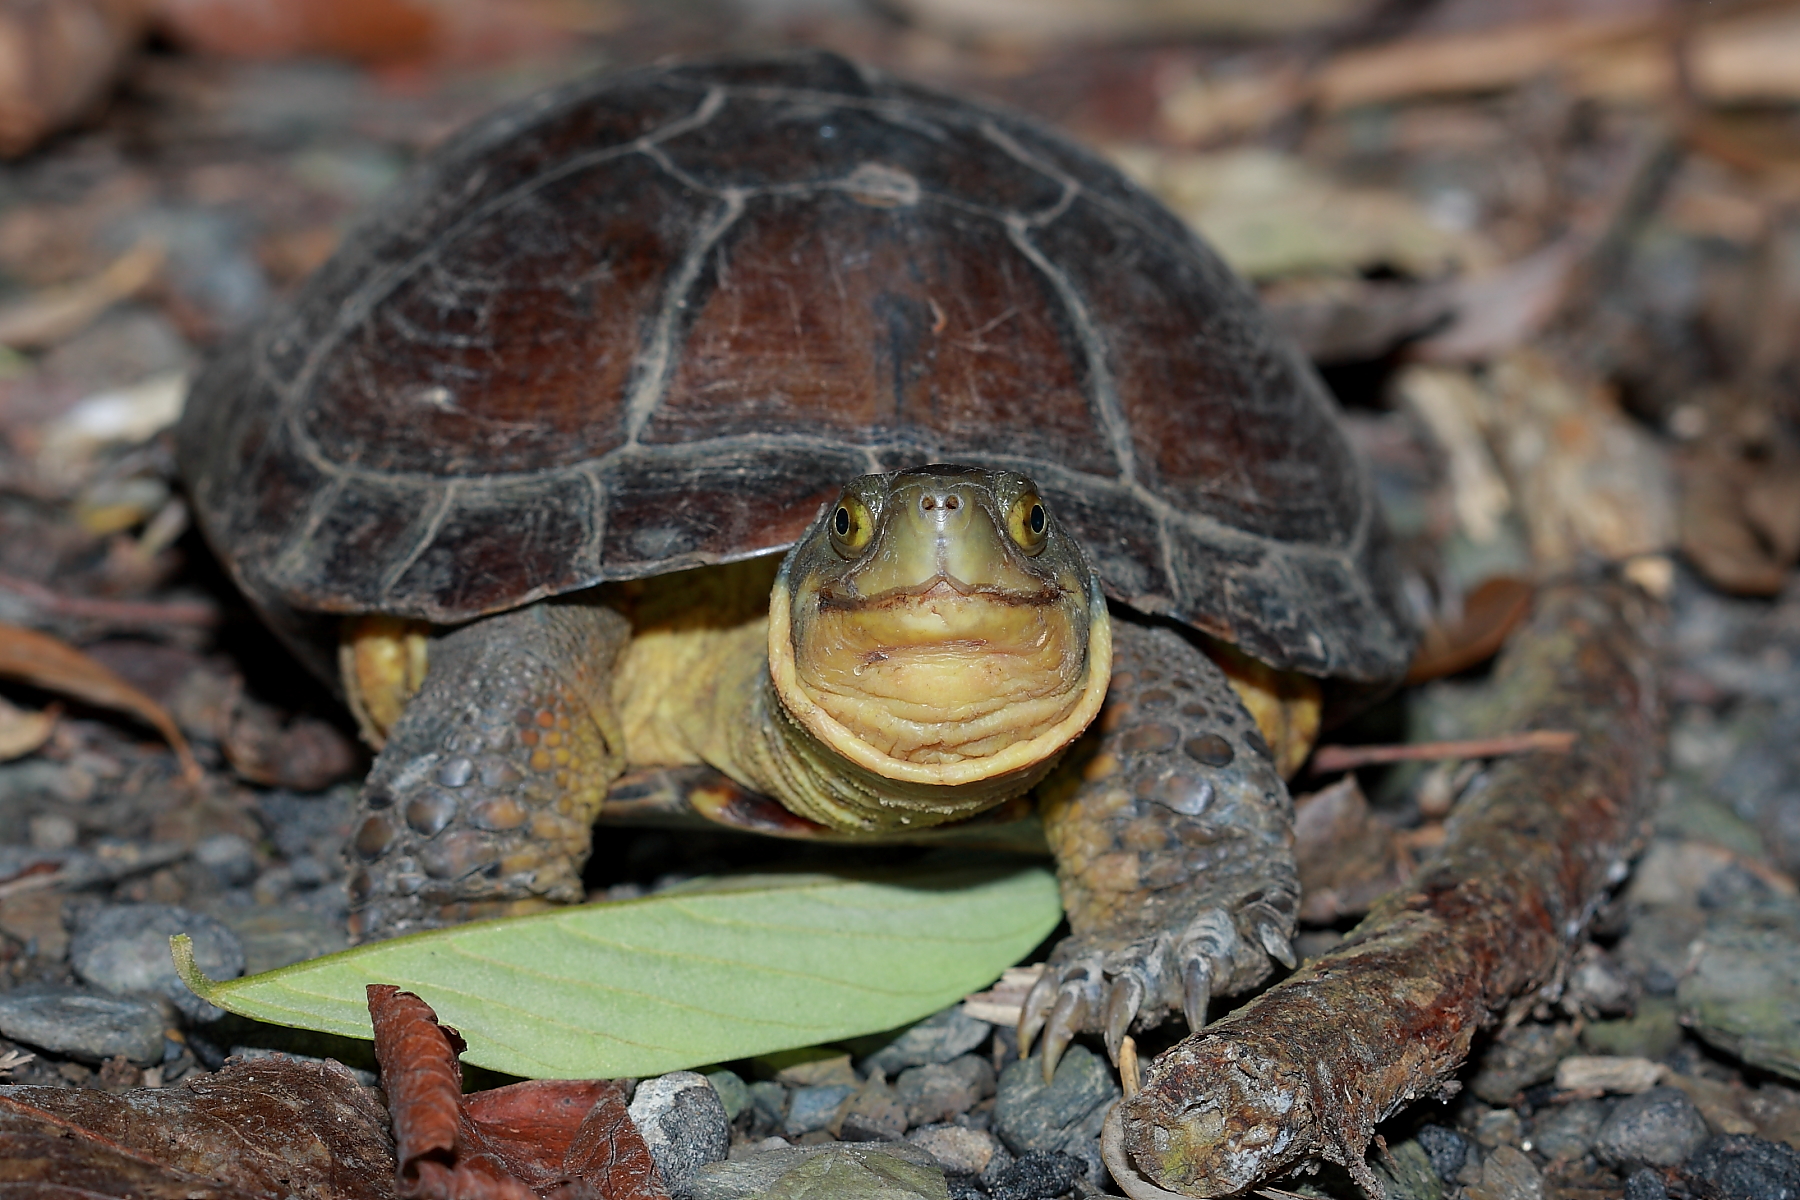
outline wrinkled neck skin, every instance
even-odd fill
[[[963,819],[1024,792],[1040,780],[1098,712],[1111,675],[1111,630],[1099,584],[1072,539],[1057,526],[1024,476],[957,468],[928,469],[856,480],[788,556],[771,594],[767,680],[753,724],[757,744],[738,756],[757,784],[793,811],[837,830],[893,832]]]

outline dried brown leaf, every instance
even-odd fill
[[[102,97],[136,41],[141,25],[141,7],[137,0],[50,0],[46,2],[0,5],[0,158],[25,153],[45,137],[80,117]]]
[[[1731,592],[1748,595],[1775,595],[1783,587],[1791,559],[1782,556],[1761,536],[1747,511],[1743,476],[1756,469],[1734,456],[1705,451],[1684,466],[1680,499],[1680,544],[1684,553],[1714,585]]]
[[[131,712],[162,733],[179,759],[189,780],[196,781],[203,775],[181,730],[163,707],[86,654],[54,637],[20,626],[0,623],[0,677],[12,679],[106,708]]]
[[[1295,855],[1303,896],[1299,919],[1314,924],[1329,924],[1343,917],[1361,915],[1377,897],[1408,882],[1413,867],[1394,826],[1370,809],[1354,776],[1347,776],[1336,784],[1296,800]]]
[[[54,729],[58,715],[56,708],[34,711],[22,709],[0,697],[0,762],[10,761],[33,752],[47,741]]]
[[[1506,576],[1496,576],[1483,581],[1464,598],[1461,619],[1450,625],[1434,625],[1426,630],[1407,676],[1407,683],[1415,684],[1457,673],[1483,662],[1497,653],[1513,629],[1528,615],[1535,588],[1529,581]]]
[[[19,349],[51,345],[77,333],[112,305],[143,290],[160,274],[167,253],[160,240],[146,238],[91,278],[49,288],[0,309],[0,344]]]
[[[141,1089],[115,1094],[94,1090],[20,1085],[0,1095],[0,1161],[8,1162],[7,1183],[73,1188],[94,1196],[196,1198],[207,1200],[290,1197],[306,1200],[386,1200],[392,1196],[393,1161],[379,1101],[338,1064],[268,1060],[230,1063],[222,1070],[165,1089]]]
[[[521,1199],[538,1196],[616,1200],[668,1200],[646,1144],[628,1116],[622,1086],[612,1081],[534,1080],[463,1098],[458,1057],[464,1044],[454,1029],[439,1024],[431,1008],[420,998],[389,985],[370,984],[367,991],[377,1054],[393,1117],[401,1196],[422,1200]]]

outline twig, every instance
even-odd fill
[[[213,626],[219,622],[220,614],[216,605],[202,601],[153,602],[114,600],[75,596],[60,593],[35,582],[0,572],[0,591],[9,592],[49,615],[95,620],[115,626],[152,627],[167,625]]]
[[[1374,1196],[1381,1187],[1362,1157],[1377,1123],[1415,1099],[1441,1092],[1480,1030],[1556,991],[1570,953],[1610,885],[1621,880],[1641,837],[1662,724],[1652,645],[1662,618],[1639,593],[1611,584],[1548,588],[1532,622],[1505,653],[1496,676],[1501,726],[1548,725],[1577,734],[1568,753],[1509,759],[1493,766],[1449,823],[1445,845],[1408,887],[1387,895],[1341,946],[1222,1021],[1186,1039],[1150,1066],[1141,1092],[1110,1115],[1102,1141],[1108,1165],[1128,1194],[1140,1200],[1242,1192],[1312,1156],[1343,1165]]]
[[[1347,745],[1323,745],[1314,752],[1310,765],[1313,772],[1323,774],[1352,770],[1365,766],[1403,762],[1487,758],[1539,751],[1563,753],[1571,749],[1577,735],[1571,730],[1531,730],[1480,738],[1420,743],[1363,746]]]

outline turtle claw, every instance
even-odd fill
[[[1059,994],[1056,1005],[1045,1028],[1042,1049],[1043,1077],[1046,1084],[1051,1082],[1060,1058],[1075,1034],[1082,1027],[1088,1008],[1085,989],[1065,987]]]
[[[1293,970],[1297,965],[1298,960],[1292,944],[1288,937],[1272,922],[1266,920],[1260,923],[1257,930],[1260,943],[1270,956],[1289,970]]]
[[[1183,1014],[1190,1032],[1197,1032],[1205,1025],[1206,1011],[1212,995],[1213,970],[1211,963],[1203,956],[1196,956],[1189,959],[1183,964],[1182,977],[1183,982],[1182,995]]]
[[[1021,1014],[1017,1030],[1020,1057],[1027,1056],[1037,1035],[1043,1028],[1056,1002],[1061,974],[1054,966],[1047,965],[1027,995],[1021,1009]]]
[[[1105,1009],[1103,1034],[1109,1058],[1115,1066],[1119,1066],[1121,1049],[1128,1029],[1138,1012],[1146,993],[1144,983],[1136,972],[1127,972],[1114,979],[1109,990]]]

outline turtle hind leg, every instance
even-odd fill
[[[612,669],[631,632],[625,617],[603,605],[550,601],[476,621],[433,641],[425,681],[389,733],[362,789],[351,840],[351,933],[360,940],[389,937],[408,931],[583,899],[580,872],[590,849],[591,825],[610,782],[623,768],[623,747],[611,697]]]
[[[1072,934],[1057,946],[1039,983],[1026,1000],[1020,1027],[1022,1048],[1043,1030],[1046,1077],[1075,1032],[1101,1032],[1115,1063],[1127,1028],[1154,1026],[1170,1013],[1183,1013],[1191,1027],[1202,1025],[1211,996],[1242,992],[1268,978],[1276,962],[1293,966],[1291,942],[1300,895],[1292,851],[1292,803],[1265,741],[1224,672],[1198,646],[1174,629],[1114,617],[1114,674],[1095,752],[1042,797],[1045,831],[1056,858]]]

